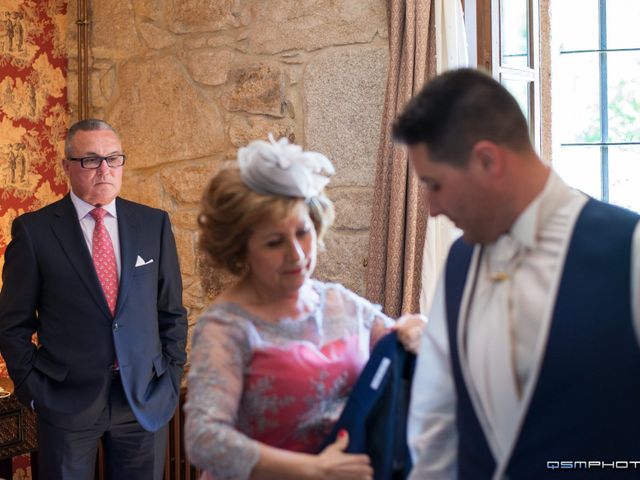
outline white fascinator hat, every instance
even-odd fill
[[[309,151],[303,151],[299,145],[292,144],[284,137],[276,141],[270,132],[268,142],[259,140],[252,141],[249,145],[238,150],[238,160],[242,181],[251,189],[258,193],[268,195],[278,195],[308,199],[318,196],[329,182],[330,178],[335,172],[333,165],[325,156],[317,152]]]

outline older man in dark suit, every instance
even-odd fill
[[[182,286],[175,243],[167,213],[119,198],[125,157],[119,137],[112,127],[103,121],[90,119],[78,122],[68,130],[63,167],[72,188],[68,196],[40,210],[20,216],[13,222],[11,242],[6,250],[0,305],[0,346],[19,399],[38,413],[41,479],[92,479],[98,442],[103,439],[110,479],[161,479],[166,441],[166,426],[176,409],[185,354],[187,330],[186,313],[182,303]],[[32,333],[38,332],[38,347],[31,342]]]

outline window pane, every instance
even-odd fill
[[[557,65],[557,71],[553,78],[554,90],[553,97],[554,107],[553,136],[561,143],[600,142],[599,57],[599,53],[580,53],[561,55]]]
[[[501,82],[510,93],[514,96],[521,108],[529,124],[531,123],[530,110],[530,81],[510,78],[506,78],[502,77]]]
[[[555,28],[553,35],[558,35],[560,46],[560,51],[571,50],[576,50],[595,49],[599,48],[598,7],[598,0],[554,0],[552,3],[553,7],[552,16]]]
[[[560,147],[559,154],[553,161],[553,167],[564,180],[571,186],[581,190],[597,199],[601,199],[601,178],[600,147]]]
[[[623,147],[609,147],[609,195],[611,203],[617,204],[626,208],[640,212],[640,146],[627,146]]]
[[[607,54],[608,62],[608,104],[609,142],[640,142],[640,51],[628,52],[611,52]]]
[[[640,2],[637,0],[607,0],[606,5],[607,13],[607,48],[636,48],[640,47],[640,35],[637,34],[640,23]]]
[[[529,67],[529,33],[528,0],[504,0],[500,2],[501,28],[501,63],[504,66],[519,67]]]

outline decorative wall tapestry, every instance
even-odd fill
[[[65,193],[67,188],[60,161],[63,155],[63,143],[68,121],[66,86],[67,54],[65,41],[66,33],[66,0],[0,0],[0,254],[3,254],[10,237],[11,222],[19,214],[42,207]]]
[[[11,236],[11,223],[16,216],[42,207],[66,193],[67,186],[61,166],[64,138],[69,119],[66,89],[67,58],[66,41],[66,22],[67,0],[0,0],[0,270],[4,262],[4,252]],[[28,455],[13,459],[13,478],[31,479]],[[7,376],[5,363],[0,357],[0,376]]]

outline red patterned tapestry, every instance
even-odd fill
[[[64,137],[69,118],[66,87],[67,83],[66,17],[67,1],[59,0],[0,0],[0,255],[0,269],[4,261],[4,252],[10,239],[11,221],[22,213],[40,208],[66,193],[67,185],[61,166]],[[31,479],[29,462],[27,456],[14,459],[14,478]],[[6,368],[0,358],[0,376],[6,375]]]

